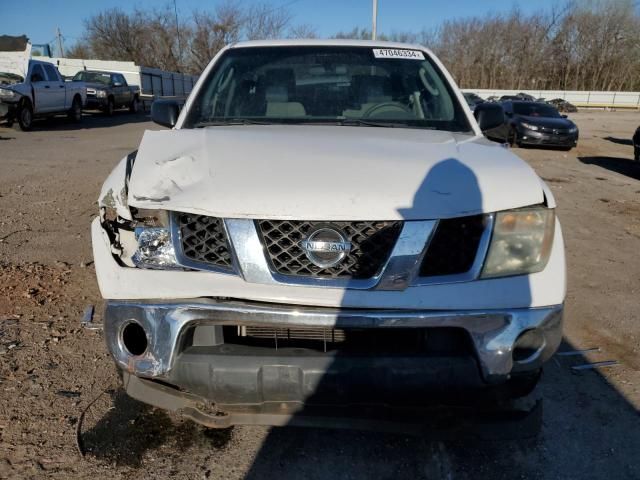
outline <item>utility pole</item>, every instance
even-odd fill
[[[178,51],[178,55],[177,62],[178,72],[180,72],[180,65],[182,54],[182,49],[181,44],[179,27],[178,18],[178,14],[177,9],[176,0],[173,0],[175,17],[176,29],[177,37]]]
[[[377,34],[377,4],[378,4],[377,0],[373,0],[373,4],[372,25],[372,40],[376,40]]]
[[[57,27],[57,33],[56,35],[58,46],[60,58],[65,56],[64,52],[63,43],[63,38],[59,27]]]

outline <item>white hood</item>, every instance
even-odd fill
[[[481,138],[439,131],[414,129],[332,126],[247,126],[221,126],[189,130],[147,131],[142,140],[129,183],[128,204],[140,208],[158,208],[232,218],[332,220],[377,220],[445,218],[498,211],[544,202],[541,180],[527,164],[508,150]]]
[[[11,73],[26,78],[31,51],[31,44],[27,44],[27,48],[23,52],[5,51],[0,52],[0,72]]]

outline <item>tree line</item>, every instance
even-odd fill
[[[398,31],[380,35],[380,39],[418,43],[428,46],[437,54],[462,88],[561,90],[604,90],[617,91],[640,90],[640,16],[633,0],[571,0],[546,10],[526,14],[516,8],[508,12],[449,20],[434,29],[417,32]],[[310,24],[295,24],[289,9],[265,4],[247,6],[229,2],[208,11],[195,11],[176,25],[175,13],[169,8],[149,11],[137,10],[127,13],[119,9],[110,9],[86,19],[83,39],[70,51],[68,56],[130,61],[167,70],[199,74],[218,50],[228,43],[246,39],[309,38],[318,36]],[[370,39],[370,30],[357,27],[350,31],[335,33],[334,38]]]

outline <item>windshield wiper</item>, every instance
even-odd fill
[[[242,118],[231,118],[229,119],[215,120],[211,121],[207,121],[199,122],[193,125],[193,128],[200,128],[214,126],[222,126],[245,125],[270,125],[274,122],[268,122],[248,119]]]
[[[376,121],[359,119],[355,118],[347,118],[342,120],[338,120],[336,123],[340,125],[347,126],[369,126],[373,127],[394,128],[405,128],[428,129],[437,129],[434,127],[419,125],[413,125],[405,123],[387,122]]]

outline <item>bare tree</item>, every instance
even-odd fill
[[[291,24],[292,16],[290,12],[286,9],[281,7],[274,7],[268,4],[259,4],[249,7],[245,15],[244,28],[245,37],[250,40],[269,39],[281,38],[285,36],[287,30]]]

